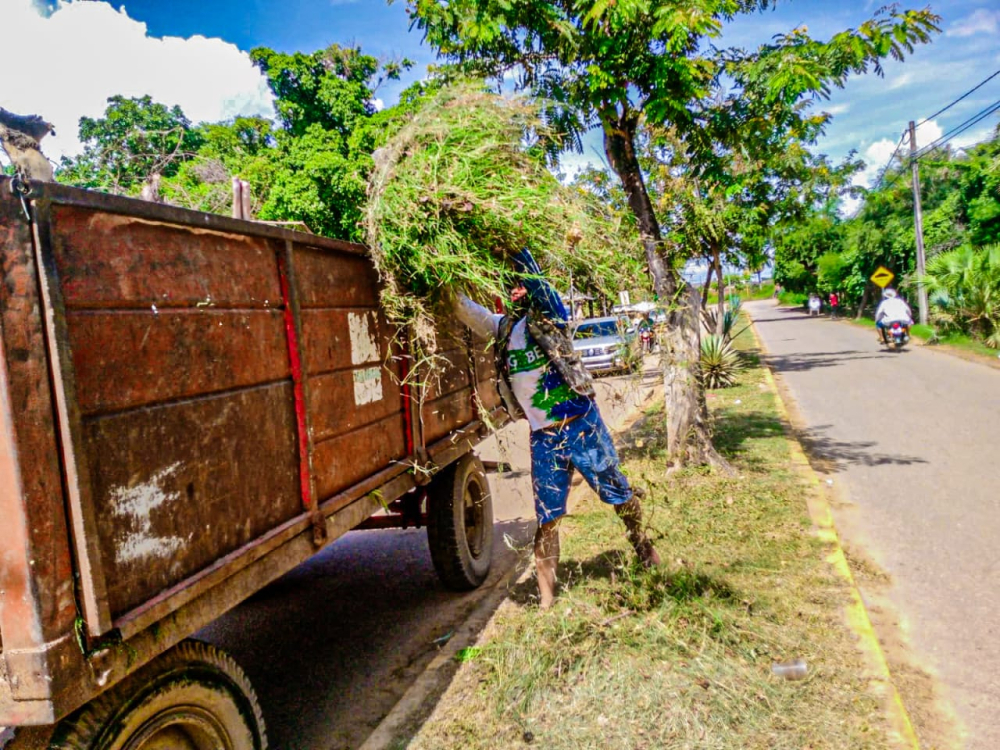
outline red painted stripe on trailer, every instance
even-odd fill
[[[286,334],[293,385],[294,399],[298,436],[301,492],[303,508],[313,510],[314,502],[311,493],[311,480],[308,453],[308,437],[300,346],[290,295],[290,288],[285,258],[279,256],[279,272]]]

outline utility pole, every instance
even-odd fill
[[[909,121],[909,136],[912,176],[912,185],[914,200],[914,214],[917,260],[917,273],[921,281],[918,281],[918,295],[919,321],[923,326],[928,324],[928,303],[926,287],[922,281],[925,275],[925,252],[923,235],[921,196],[920,192],[919,171],[919,164],[916,154],[917,150],[916,139],[916,127],[914,121]]]

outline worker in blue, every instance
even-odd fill
[[[555,596],[559,550],[558,522],[567,511],[567,502],[573,471],[579,471],[603,502],[613,506],[626,527],[627,536],[642,564],[648,567],[660,564],[660,558],[644,530],[639,496],[620,470],[618,454],[597,406],[592,378],[573,349],[567,310],[558,294],[549,283],[527,248],[510,257],[522,284],[512,295],[513,307],[509,315],[495,314],[461,294],[455,304],[455,315],[479,336],[495,341],[501,395],[512,418],[526,417],[529,423],[532,482],[538,527],[533,541],[541,608],[551,607]]]

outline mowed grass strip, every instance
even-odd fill
[[[400,746],[433,750],[456,748],[649,749],[892,748],[878,685],[871,683],[843,614],[850,593],[824,560],[827,549],[812,536],[806,501],[812,487],[792,465],[782,425],[756,357],[748,351],[751,366],[739,376],[739,386],[710,393],[718,448],[731,459],[739,474],[730,478],[695,469],[667,476],[661,408],[652,409],[619,440],[624,467],[634,482],[647,488],[647,521],[666,565],[648,573],[637,568],[618,519],[590,493],[562,524],[561,591],[556,605],[548,613],[537,610],[533,578],[520,585],[500,609],[476,648],[465,651],[463,666],[434,713],[414,737]],[[771,663],[803,657],[810,668],[806,679],[789,683],[771,675]],[[738,345],[752,346],[746,333]]]

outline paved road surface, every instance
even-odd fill
[[[436,653],[434,640],[451,633],[479,601],[482,592],[508,572],[518,554],[508,545],[525,548],[535,528],[528,467],[527,426],[523,421],[500,432],[501,451],[495,440],[483,444],[478,452],[484,459],[509,461],[515,470],[501,478],[491,474],[496,519],[494,565],[490,580],[480,591],[460,595],[446,591],[438,582],[431,564],[424,530],[355,532],[347,535],[207,628],[200,636],[228,650],[247,672],[261,699],[271,747],[287,750],[339,750],[359,747]],[[619,423],[658,378],[651,368],[641,378],[603,378],[598,381],[599,402],[609,424]]]
[[[774,367],[789,387],[808,426],[804,441],[812,452],[831,464],[834,477],[857,507],[849,524],[838,522],[851,541],[862,543],[878,564],[894,578],[891,596],[908,626],[908,634],[919,657],[938,674],[968,734],[968,750],[1000,749],[1000,481],[1000,371],[914,346],[898,353],[880,351],[873,331],[776,307],[770,301],[747,304]]]

